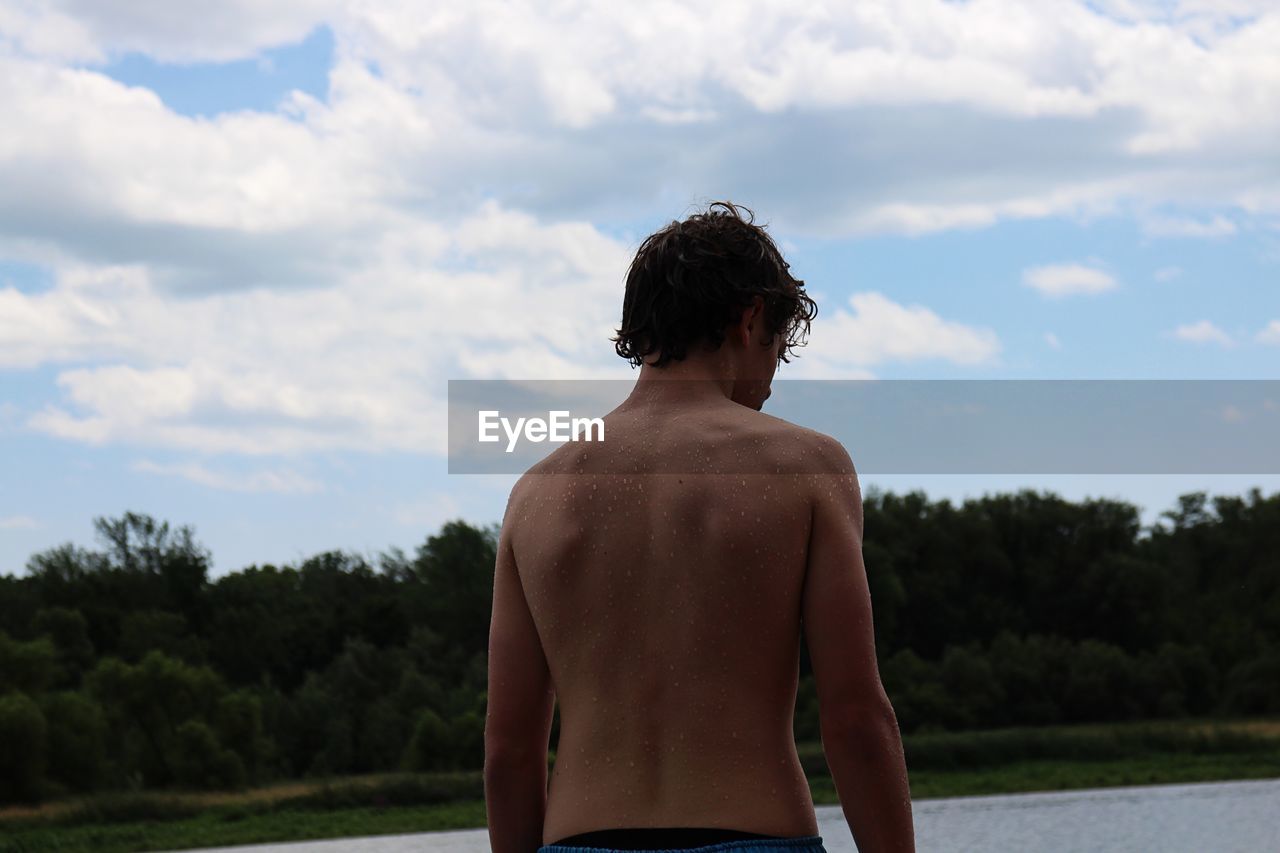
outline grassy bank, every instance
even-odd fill
[[[38,810],[12,809],[0,816],[0,853],[27,853],[31,851],[91,851],[103,853],[160,850],[430,831],[484,826],[483,779],[478,771],[461,773],[393,774],[278,785],[240,793],[203,794],[171,792],[146,792],[99,795],[47,805]]]
[[[47,805],[37,810],[12,809],[0,815],[0,853],[27,853],[31,851],[139,851],[481,827],[485,824],[481,776],[473,773],[374,776],[323,782],[290,783],[237,794],[146,793],[97,796]],[[1280,777],[1280,721],[1246,721],[1229,723],[1192,722],[1036,728],[908,736],[906,742],[913,797],[922,798],[1131,785]],[[819,744],[802,744],[799,750],[817,805],[838,803]]]
[[[126,853],[132,851],[175,850],[194,847],[211,847],[253,843],[282,842],[416,832],[484,826],[485,813],[482,799],[450,804],[360,808],[343,808],[327,811],[285,809],[257,812],[220,807],[195,816],[166,822],[138,821],[122,824],[30,827],[5,833],[0,849],[8,853],[35,851],[93,851],[97,853]]]

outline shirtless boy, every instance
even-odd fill
[[[490,842],[495,853],[565,853],[577,849],[767,848],[774,853],[823,851],[810,792],[796,752],[792,729],[802,630],[818,691],[822,742],[848,825],[861,852],[914,850],[910,800],[899,728],[877,670],[870,601],[862,558],[862,506],[855,468],[837,440],[760,412],[776,369],[807,332],[816,308],[766,233],[731,203],[718,203],[651,236],[641,245],[628,273],[617,352],[642,369],[630,397],[604,418],[606,441],[565,443],[522,477],[511,492],[499,539],[491,623],[484,776]],[[554,704],[559,701],[560,733],[548,792],[547,751]]]

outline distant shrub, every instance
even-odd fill
[[[40,705],[48,725],[47,741],[48,771],[50,778],[73,790],[82,791],[92,790],[102,779],[105,767],[105,749],[107,725],[104,713],[98,703],[83,694],[69,691],[49,694],[41,698]]]
[[[175,748],[171,760],[176,781],[185,786],[210,789],[243,787],[246,780],[246,772],[243,762],[236,753],[222,746],[209,725],[197,720],[188,720],[177,727]]]
[[[478,769],[484,766],[484,717],[474,711],[467,711],[452,719],[449,724],[449,737],[452,744],[453,767],[463,769]]]
[[[1246,714],[1266,714],[1280,712],[1280,650],[1273,650],[1249,661],[1236,665],[1228,674],[1224,703],[1231,712]]]
[[[16,692],[0,696],[0,792],[0,801],[37,801],[43,793],[46,762],[46,746],[47,723],[37,703],[24,693]]]
[[[453,762],[453,751],[452,734],[448,725],[436,712],[430,709],[424,709],[420,714],[403,760],[404,769],[417,771],[449,769]]]

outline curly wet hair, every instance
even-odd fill
[[[763,298],[765,320],[772,347],[780,333],[787,339],[779,360],[787,363],[795,348],[803,345],[818,306],[804,291],[804,282],[788,274],[789,266],[762,225],[756,225],[754,211],[729,201],[717,201],[682,221],[675,221],[645,239],[638,249],[627,273],[621,324],[612,340],[618,355],[638,367],[654,352],[658,357],[650,363],[658,367],[686,358],[692,345],[703,341],[712,351],[724,343],[726,327],[759,295]]]

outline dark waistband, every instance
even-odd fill
[[[647,828],[624,828],[593,831],[570,836],[552,843],[557,846],[587,847],[642,850],[647,849],[672,849],[691,848],[735,840],[782,839],[782,837],[728,829],[692,827]]]

